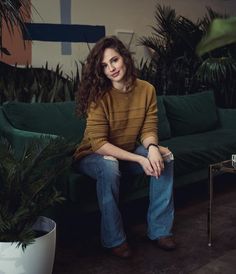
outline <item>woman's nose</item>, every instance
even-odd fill
[[[111,64],[109,64],[108,67],[110,71],[112,71],[116,68]]]

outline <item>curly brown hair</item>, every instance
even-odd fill
[[[83,66],[81,80],[78,89],[76,93],[76,111],[78,116],[82,116],[87,114],[88,108],[91,102],[98,102],[106,92],[112,89],[112,84],[111,80],[106,77],[102,66],[102,62],[105,49],[112,48],[122,56],[126,67],[125,81],[127,82],[127,87],[132,87],[136,79],[136,71],[133,59],[130,52],[120,40],[115,36],[106,36],[98,41],[95,45],[90,52],[84,65]]]

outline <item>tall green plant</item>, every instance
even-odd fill
[[[147,48],[151,49],[152,53],[150,64],[155,70],[156,74],[156,81],[153,85],[157,85],[159,92],[164,94],[169,93],[184,93],[191,92],[192,80],[192,75],[194,75],[199,60],[195,52],[196,45],[200,40],[202,36],[202,32],[199,22],[195,23],[184,17],[176,14],[175,10],[168,6],[162,6],[157,3],[155,11],[155,24],[152,28],[152,36],[145,36],[140,39],[140,45],[146,46]]]
[[[176,14],[175,10],[170,7],[162,6],[157,4],[155,12],[155,24],[152,28],[152,36],[145,36],[140,39],[140,44],[145,46],[151,50],[151,56],[150,61],[141,61],[139,69],[140,77],[151,82],[157,89],[159,94],[179,94],[197,92],[206,89],[214,89],[218,105],[226,107],[236,107],[235,69],[236,47],[232,42],[236,40],[233,34],[234,32],[235,20],[229,20],[227,15],[216,12],[207,6],[207,11],[203,18],[194,23],[190,20],[182,16]],[[217,22],[212,24],[209,33],[208,31],[212,21]],[[207,38],[203,39],[207,32],[208,34]],[[225,47],[218,47],[224,43]],[[221,27],[221,22],[225,24]]]

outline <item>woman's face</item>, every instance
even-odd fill
[[[123,60],[123,58],[118,52],[111,48],[107,48],[104,52],[102,61],[102,65],[104,73],[107,78],[111,80],[113,87],[120,89],[124,84],[124,78],[126,71],[126,66]]]

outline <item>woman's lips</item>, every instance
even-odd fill
[[[119,71],[117,72],[112,74],[111,76],[114,78],[118,76],[119,75]]]

